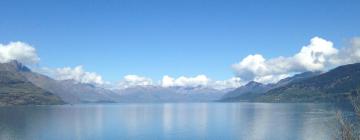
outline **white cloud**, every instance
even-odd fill
[[[36,51],[37,50],[30,45],[22,42],[11,42],[8,44],[0,44],[0,63],[6,63],[13,60],[16,60],[24,64],[37,64],[40,59],[37,54]]]
[[[181,76],[177,78],[174,78],[167,75],[165,75],[162,80],[161,82],[161,86],[166,87],[172,87],[176,86],[183,87],[197,87],[199,86],[212,88],[217,89],[222,89],[235,88],[240,86],[243,84],[242,80],[238,77],[234,77],[227,80],[220,81],[212,80],[206,76],[204,75],[198,75],[194,77],[189,77]]]
[[[338,65],[354,63],[356,63],[360,61],[360,37],[356,37],[352,39],[351,39],[350,43],[350,47],[347,47],[340,49],[339,54],[336,58],[337,59],[333,59],[333,63],[337,64]]]
[[[105,83],[102,78],[101,76],[96,73],[92,72],[86,72],[83,68],[82,66],[77,66],[73,68],[69,67],[59,68],[54,69],[56,70],[51,70],[51,75],[53,75],[55,79],[60,80],[74,80],[81,83],[85,83],[96,84],[100,85]]]
[[[175,81],[174,83],[175,79],[167,75],[165,75],[165,77],[164,75],[161,83],[163,87],[170,87],[175,86]]]
[[[200,75],[193,77],[188,77],[182,76],[175,79],[167,75],[163,77],[162,82],[162,86],[165,87],[177,86],[188,87],[206,86],[209,82],[211,80],[204,75]]]
[[[331,65],[331,59],[335,57],[338,53],[337,49],[333,47],[333,43],[324,39],[317,37],[315,37],[311,39],[311,41],[310,45],[302,47],[301,51],[297,54],[294,57],[295,61],[293,62],[298,63],[300,71],[306,70],[310,71],[323,70],[328,66]]]
[[[147,86],[152,85],[154,84],[152,80],[152,79],[145,77],[143,77],[135,75],[127,75],[125,76],[124,76],[123,80],[120,81],[118,85],[118,86],[120,89],[132,87],[139,86]]]
[[[199,75],[192,77],[181,76],[177,78],[173,78],[173,77],[167,75],[163,76],[163,77],[160,81],[156,82],[155,83],[153,79],[136,75],[126,75],[116,86],[116,87],[112,89],[123,89],[132,87],[143,86],[149,86],[170,87],[204,87],[222,90],[223,89],[236,88],[244,84],[244,82],[238,77],[233,77],[227,80],[219,81],[209,79],[207,76],[203,75]]]
[[[315,37],[311,39],[309,46],[303,46],[299,52],[290,57],[278,57],[269,59],[265,59],[262,55],[258,54],[253,55],[249,55],[242,60],[238,63],[231,65],[235,71],[237,76],[243,79],[248,81],[252,80],[265,83],[273,83],[288,76],[292,73],[295,73],[307,71],[319,71],[326,70],[332,67],[336,66],[350,63],[359,62],[360,58],[360,38],[353,38],[351,47],[341,49],[341,50],[336,49],[331,41],[328,41],[319,37]]]
[[[240,79],[242,78],[236,77],[232,77],[232,78],[225,80],[223,80],[215,81],[210,84],[212,88],[217,89],[225,89],[236,88],[242,86],[244,83],[245,82]]]
[[[263,56],[259,54],[254,54],[256,55],[250,55],[246,57],[240,62],[238,63],[233,65],[234,70],[235,68],[236,74],[237,76],[245,80],[245,81],[249,81],[253,80],[258,82],[267,83],[276,82],[276,79],[283,78],[285,74],[286,74],[292,69],[293,69],[294,64],[291,58],[280,57],[272,59],[266,60]]]

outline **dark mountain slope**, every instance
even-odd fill
[[[271,89],[274,85],[270,84],[264,84],[252,81],[247,84],[236,89],[227,93],[222,97],[221,101],[250,101],[266,92]]]
[[[281,80],[275,84],[264,84],[252,81],[247,84],[227,93],[222,97],[221,101],[252,101],[259,97],[260,96],[262,96],[267,92],[272,89],[278,88],[284,86],[285,86],[291,83],[295,83],[311,77],[317,76],[318,75],[322,73],[320,72],[306,72],[298,74],[297,74],[291,77],[286,78]]]
[[[279,81],[275,84],[273,88],[277,88],[280,87],[285,86],[291,83],[295,83],[309,78],[317,76],[323,73],[320,71],[313,72],[309,71],[308,72],[304,72],[299,74],[295,74],[294,76],[288,77]]]
[[[36,86],[27,80],[20,72],[26,72],[30,71],[29,69],[16,61],[13,61],[8,63],[0,63],[0,106],[3,105],[44,105],[63,104],[64,102],[57,96]]]
[[[320,75],[307,79],[297,82],[289,84],[285,86],[273,89],[269,91],[263,96],[256,99],[256,101],[273,102],[326,102],[341,101],[345,100],[352,90],[357,89],[360,85],[360,63],[355,63],[357,64],[352,64],[341,66]]]

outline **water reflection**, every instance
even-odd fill
[[[66,139],[83,140],[108,139],[106,140],[119,139],[261,139],[272,139],[276,140],[287,139],[332,139],[333,129],[335,126],[335,113],[333,109],[329,108],[325,105],[309,104],[276,104],[254,103],[180,103],[174,104],[168,103],[162,104],[121,104],[99,105],[54,106],[22,107],[4,107],[0,108],[0,139],[15,139],[24,140],[28,139],[47,140],[61,140]]]

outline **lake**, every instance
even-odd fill
[[[19,140],[90,140],[147,139],[159,140],[166,139],[183,139],[185,140],[194,139],[233,140],[241,139],[248,140],[285,140],[289,139],[293,140],[302,139],[311,140],[334,139],[336,124],[335,109],[325,104],[282,104],[260,103],[135,103],[131,104],[105,104],[99,105],[95,104],[79,105],[47,106],[9,107],[0,107],[0,140],[10,139]]]

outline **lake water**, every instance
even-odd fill
[[[12,139],[17,140],[108,140],[131,139],[137,139],[141,140],[148,139],[160,140],[165,139],[182,139],[187,140],[192,139],[235,140],[239,139],[250,140],[291,140],[302,139],[311,140],[334,139],[336,124],[335,110],[324,104],[281,104],[259,103],[152,103],[154,104],[146,103],[142,104],[116,104],[94,105],[84,105],[44,106],[22,107],[0,107],[0,140]]]

